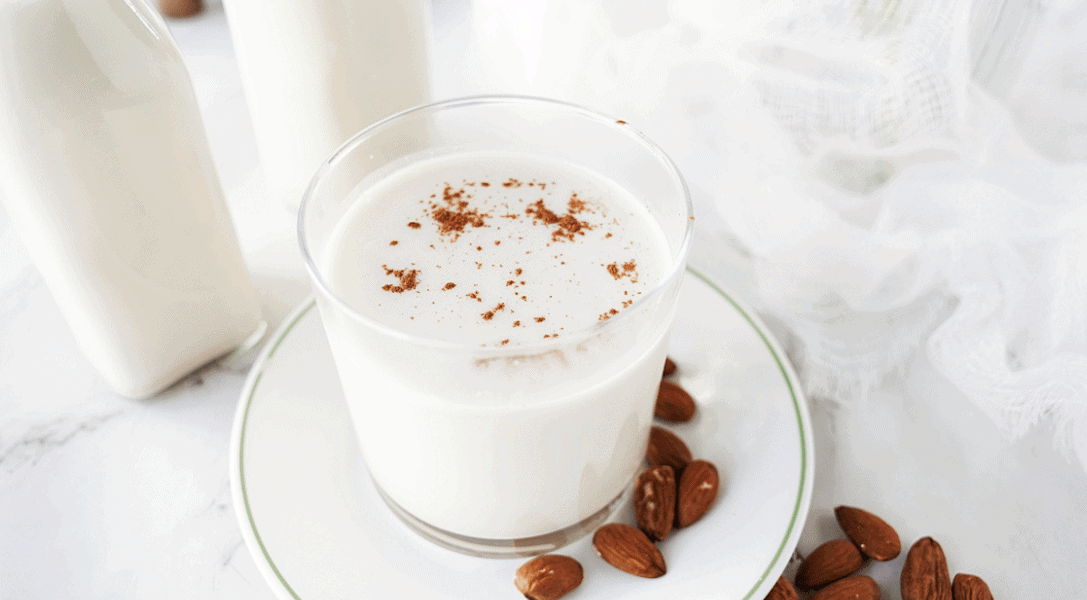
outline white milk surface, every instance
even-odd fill
[[[661,284],[670,271],[669,244],[638,198],[613,182],[578,166],[518,155],[464,154],[420,161],[392,173],[366,189],[337,226],[322,261],[330,288],[372,324],[359,323],[323,299],[322,312],[367,464],[376,482],[400,506],[432,526],[461,535],[494,539],[514,539],[549,533],[576,524],[597,512],[626,489],[642,461],[663,362],[672,307],[636,303]]]
[[[371,188],[345,217],[333,235],[329,280],[334,292],[362,314],[397,330],[435,340],[482,346],[524,345],[573,334],[617,314],[660,283],[669,258],[663,235],[644,207],[625,190],[587,170],[569,165],[502,155],[475,155],[467,157],[433,159],[402,170]]]
[[[144,7],[139,15],[123,1],[42,0],[0,4],[0,193],[2,201],[87,358],[116,392],[136,398],[153,394],[195,368],[234,347],[254,331],[260,319],[260,301],[243,262],[184,66],[162,20]]]

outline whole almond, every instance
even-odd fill
[[[818,547],[802,561],[795,576],[795,584],[799,589],[806,590],[818,588],[853,574],[863,565],[863,557],[858,549],[850,540],[841,539],[827,542]]]
[[[897,557],[901,551],[901,543],[897,532],[888,524],[877,516],[860,508],[845,506],[837,506],[834,511],[836,518],[846,535],[859,549],[867,557],[881,561],[888,561]]]
[[[675,518],[677,487],[674,470],[669,465],[660,465],[646,470],[638,477],[633,494],[633,502],[637,524],[650,540],[655,542],[664,540],[671,531]]]
[[[204,10],[203,0],[159,0],[159,8],[162,15],[172,18],[184,18],[194,16]]]
[[[656,402],[654,413],[655,417],[666,421],[679,422],[685,422],[690,421],[696,410],[696,405],[690,394],[679,385],[669,381],[661,381]]]
[[[969,574],[959,573],[955,577],[952,583],[952,596],[954,600],[993,600],[993,596],[988,586],[980,577]]]
[[[677,369],[677,365],[670,357],[666,357],[666,359],[663,370],[663,377],[668,377],[675,373]]]
[[[871,578],[867,576],[852,576],[837,581],[824,588],[810,598],[810,600],[879,600],[881,596],[881,591],[877,583]]]
[[[719,486],[719,477],[716,467],[710,462],[701,459],[692,461],[683,469],[680,479],[677,498],[676,523],[679,527],[687,527],[700,519],[714,503],[718,494]]]
[[[530,560],[517,569],[514,580],[515,586],[528,600],[556,600],[564,596],[579,586],[583,578],[583,569],[578,561],[570,557],[562,555],[543,555]]]
[[[792,584],[781,575],[764,600],[799,600],[798,593]]]
[[[902,568],[900,583],[902,600],[952,600],[951,583],[946,558],[940,545],[930,537],[923,537],[913,544],[908,553]]]
[[[641,530],[629,525],[618,523],[610,523],[599,528],[595,533],[593,539],[593,546],[599,556],[614,567],[639,577],[654,578],[664,575],[667,569],[663,556],[660,551]]]
[[[683,469],[692,459],[691,452],[683,441],[669,430],[654,426],[650,429],[649,441],[646,456],[647,460],[651,466],[670,465],[676,473],[680,473]]]

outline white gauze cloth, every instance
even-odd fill
[[[744,257],[754,282],[750,299],[764,315],[787,328],[787,345],[810,398],[853,402],[919,351],[1014,439],[1042,420],[1055,429],[1058,446],[1087,462],[1087,1],[764,0],[740,3],[711,0],[473,0],[474,45],[483,63],[483,91],[525,93],[567,99],[625,119],[659,142],[680,166],[693,190],[701,234]]]

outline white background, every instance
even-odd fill
[[[242,541],[230,495],[227,452],[233,415],[248,365],[246,361],[197,374],[156,398],[140,402],[121,399],[107,389],[83,357],[5,214],[0,210],[0,599],[106,598],[272,599]],[[833,520],[832,507],[843,503],[869,508],[896,526],[905,544],[929,534],[943,544],[952,572],[969,572],[985,577],[997,598],[1087,598],[1080,579],[1087,565],[1087,479],[1082,468],[1054,451],[1050,434],[1042,428],[1010,443],[988,419],[929,365],[922,353],[876,387],[866,401],[847,406],[813,403],[817,471],[813,504],[799,551],[810,552],[819,542],[841,536]],[[240,238],[273,328],[309,291],[295,243],[292,214],[262,198],[263,182],[222,7],[213,2],[200,18],[170,23],[190,70]],[[469,20],[462,1],[435,0],[435,87],[437,99],[476,91],[476,58],[466,51]],[[693,261],[742,294],[747,287],[743,257],[702,240]],[[884,598],[899,599],[897,574],[902,558],[866,569],[881,583]]]

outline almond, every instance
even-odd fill
[[[680,479],[677,498],[676,522],[679,527],[686,527],[697,521],[706,513],[716,500],[719,487],[719,477],[716,467],[710,462],[701,459],[690,462],[683,470]]]
[[[680,473],[683,469],[692,459],[692,454],[686,445],[680,438],[670,431],[659,427],[653,426],[650,431],[649,440],[646,456],[647,460],[651,466],[670,465],[676,473]]]
[[[689,393],[680,386],[670,381],[661,381],[656,402],[654,413],[655,417],[666,421],[677,422],[689,422],[694,415],[696,408],[694,400]]]
[[[583,569],[578,561],[570,557],[562,555],[543,555],[530,560],[516,570],[514,582],[516,587],[528,600],[556,600],[564,596],[579,586],[583,578]]]
[[[808,590],[821,587],[850,575],[857,571],[863,565],[863,557],[858,549],[851,541],[843,539],[823,543],[802,561],[796,573],[795,580],[796,585],[799,589]]]
[[[875,515],[862,509],[848,506],[837,506],[834,511],[836,518],[846,535],[859,549],[867,557],[881,561],[888,561],[897,557],[901,551],[901,543],[897,532],[887,523]]]
[[[650,540],[655,542],[664,540],[670,532],[675,518],[677,487],[674,469],[667,465],[660,465],[646,470],[638,477],[633,494],[633,502],[637,524]]]
[[[663,370],[663,377],[668,377],[675,373],[677,369],[677,365],[670,357],[666,357],[666,359]]]
[[[184,18],[194,16],[199,13],[204,9],[203,0],[159,0],[159,8],[162,15],[172,18]]]
[[[792,584],[781,575],[764,600],[799,600],[798,593]]]
[[[925,537],[912,544],[902,568],[900,583],[902,600],[952,600],[951,583],[946,558],[940,545],[930,537]]]
[[[952,596],[954,600],[993,600],[993,596],[988,586],[980,577],[969,574],[959,573],[955,577],[952,583]]]
[[[593,546],[599,556],[614,567],[639,577],[654,578],[664,575],[667,571],[663,556],[660,551],[641,530],[629,525],[618,523],[610,523],[599,528],[593,536]]]
[[[879,600],[881,596],[881,591],[877,583],[871,578],[867,576],[852,576],[837,581],[824,588],[810,598],[810,600]]]

